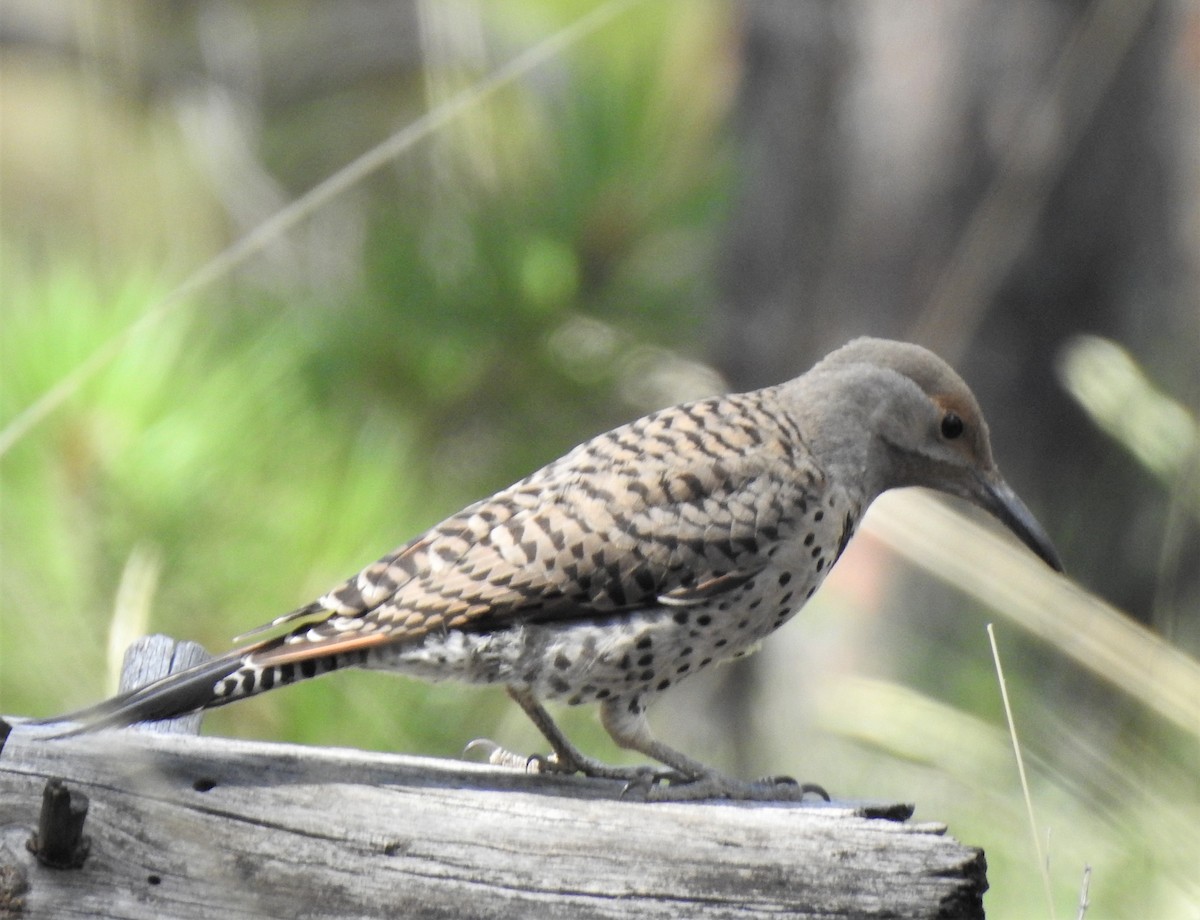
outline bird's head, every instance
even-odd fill
[[[824,460],[867,479],[868,499],[890,488],[921,485],[963,498],[990,512],[1055,571],[1062,571],[1062,564],[1044,529],[1002,477],[993,459],[987,426],[973,393],[951,367],[927,349],[912,344],[862,337],[831,353],[805,376],[811,378],[805,403],[818,406],[811,428],[819,442],[812,447]]]

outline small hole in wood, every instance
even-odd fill
[[[152,874],[147,877],[147,883],[153,886],[159,885],[161,882],[161,877],[155,874]]]
[[[217,784],[215,780],[208,778],[198,778],[193,783],[193,789],[198,792],[202,793],[207,792],[216,787]]]

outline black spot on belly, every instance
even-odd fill
[[[570,685],[563,679],[556,675],[552,675],[549,679],[549,684],[554,691],[560,693],[567,693],[570,689]]]

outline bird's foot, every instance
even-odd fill
[[[466,746],[463,752],[486,751],[488,763],[530,773],[567,775],[580,774],[590,777],[617,780],[625,783],[621,796],[649,802],[682,802],[717,800],[798,802],[811,795],[828,802],[830,797],[823,787],[814,783],[800,783],[788,776],[771,776],[753,781],[740,780],[712,770],[693,777],[666,766],[613,766],[587,756],[571,747],[545,755],[524,755],[513,752],[488,739],[475,739]]]
[[[627,784],[626,789],[637,788],[647,788],[664,783],[676,783],[685,781],[685,777],[673,769],[648,765],[632,766],[614,766],[592,758],[572,748],[545,754],[523,755],[511,751],[488,739],[475,739],[466,746],[464,754],[480,751],[487,752],[487,763],[532,773],[565,775],[580,774],[588,777],[619,780]]]
[[[637,794],[647,802],[688,802],[714,799],[769,802],[801,802],[807,794],[828,802],[830,797],[823,787],[814,783],[800,783],[788,776],[771,776],[753,781],[740,780],[714,771],[693,778],[672,780],[667,785],[661,782],[641,783],[631,782],[624,794]]]
[[[522,755],[509,750],[486,738],[478,738],[469,742],[463,749],[462,756],[466,757],[478,751],[484,752],[486,756],[486,762],[490,764],[533,773],[542,771],[540,762],[543,758],[539,755]]]

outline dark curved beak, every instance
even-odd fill
[[[981,475],[978,480],[979,488],[972,497],[985,509],[1000,521],[1032,551],[1056,572],[1064,572],[1062,563],[1047,534],[1030,511],[1006,482],[998,474],[991,476]]]

